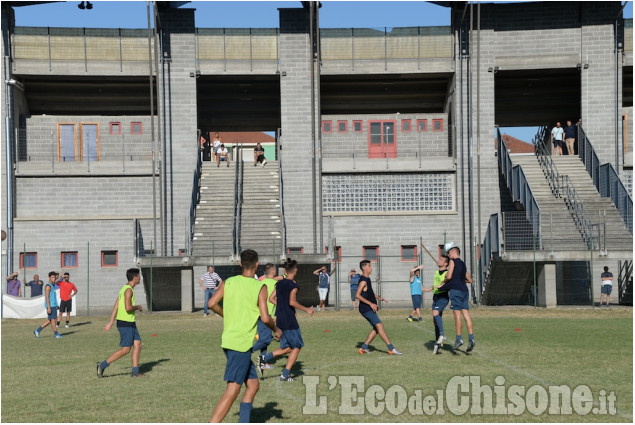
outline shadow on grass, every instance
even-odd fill
[[[376,352],[388,354],[388,351],[386,350],[381,350],[376,348],[372,345],[369,345],[368,350],[371,352]],[[359,342],[356,344],[356,348],[358,349],[362,347],[363,343],[364,342]]]
[[[140,365],[139,370],[140,373],[144,373],[149,372],[156,366],[162,363],[170,360],[171,359],[163,358],[165,359],[161,359],[151,362],[144,363]]]
[[[296,361],[292,367],[290,372],[290,376],[296,380],[305,374],[302,369],[303,365],[303,361]],[[282,368],[279,373],[274,370],[275,369],[269,369],[270,373],[260,377],[261,381],[273,379],[277,381],[282,374]],[[285,364],[281,363],[283,369],[286,365],[286,359],[283,358]]]
[[[89,325],[93,323],[90,321],[85,321],[87,322],[72,323],[71,322],[70,327],[77,327],[87,325]]]
[[[267,402],[263,407],[253,408],[251,414],[251,422],[258,423],[262,423],[270,421],[272,419],[283,419],[282,410],[277,408],[278,404],[277,402]]]

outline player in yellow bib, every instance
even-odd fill
[[[444,329],[442,317],[443,311],[449,302],[449,295],[448,291],[442,291],[438,289],[444,282],[449,263],[449,256],[444,255],[439,258],[437,265],[438,269],[434,274],[433,288],[423,289],[424,292],[433,291],[433,300],[432,311],[435,330],[435,342],[433,350],[433,354],[437,354],[439,347],[442,347],[445,340]]]
[[[259,381],[255,366],[251,359],[253,342],[256,331],[258,318],[270,329],[276,333],[276,339],[280,339],[281,331],[277,329],[269,312],[267,301],[267,286],[253,278],[258,267],[258,254],[252,250],[246,250],[241,253],[242,274],[228,279],[220,285],[210,300],[209,307],[216,313],[224,317],[224,323],[221,344],[227,359],[224,378],[227,383],[226,390],[214,409],[210,422],[217,423],[223,420],[240,392],[242,384],[246,383],[246,389],[240,404],[239,423],[249,422],[254,399],[259,387]],[[218,305],[223,300],[223,306]]]
[[[121,288],[116,301],[114,305],[110,320],[104,328],[105,332],[110,330],[116,318],[117,322],[117,328],[120,334],[120,343],[121,349],[115,351],[112,355],[102,362],[97,362],[97,376],[101,378],[105,369],[113,362],[124,356],[130,352],[132,346],[132,377],[143,377],[147,376],[139,372],[139,365],[140,353],[142,345],[140,336],[136,326],[135,315],[135,311],[143,311],[142,306],[135,304],[135,300],[134,287],[140,283],[140,270],[136,268],[127,269],[126,275],[128,283]]]
[[[275,289],[277,281],[275,278],[276,273],[276,266],[271,263],[267,263],[264,267],[264,275],[262,276],[260,281],[267,287],[268,297],[267,302],[269,315],[273,318],[275,315],[276,306],[268,300]],[[268,347],[272,341],[272,331],[258,318],[257,327],[257,340],[254,344],[253,349],[254,353],[260,350],[260,355],[262,356],[266,355]],[[261,375],[263,373],[263,369],[268,369],[272,368],[266,363],[261,371]]]

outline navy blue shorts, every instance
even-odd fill
[[[136,327],[124,327],[117,327],[120,334],[120,347],[131,347],[135,340],[141,340],[139,333]]]
[[[432,310],[436,310],[440,313],[444,312],[443,311],[447,306],[449,302],[449,300],[448,296],[440,296],[436,293],[433,297],[433,299]]]
[[[449,298],[451,302],[451,309],[456,311],[457,310],[469,310],[469,291],[465,291],[453,289],[450,292]]]
[[[411,295],[412,301],[413,309],[420,309],[422,304],[422,295],[417,294],[415,295]]]
[[[612,285],[607,284],[601,286],[601,293],[604,294],[610,295],[612,291]]]
[[[282,335],[280,339],[280,348],[283,349],[288,347],[293,349],[298,348],[302,348],[304,345],[300,330],[301,329],[292,329],[290,330],[282,330]]]
[[[271,343],[272,341],[272,332],[270,328],[265,324],[259,318],[257,322],[258,341],[267,345]]]
[[[48,314],[47,317],[50,320],[57,319],[58,315],[58,307],[51,307],[51,314]]]
[[[247,380],[252,379],[258,379],[256,368],[251,359],[252,351],[251,349],[245,352],[241,352],[228,349],[223,349],[227,360],[224,377],[224,381],[231,382],[241,385]]]
[[[378,316],[376,312],[375,312],[371,310],[370,311],[364,312],[360,312],[365,319],[373,326],[377,326],[376,325],[381,323],[381,321]]]
[[[351,301],[355,301],[356,299],[357,288],[350,288],[351,296]]]

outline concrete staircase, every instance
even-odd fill
[[[543,248],[549,250],[553,241],[553,250],[562,250],[564,246],[568,250],[586,250],[582,236],[571,217],[568,213],[563,199],[554,196],[535,156],[511,156],[513,163],[522,167],[542,214],[541,231],[543,238]],[[616,208],[610,198],[602,198],[597,191],[581,160],[576,156],[555,156],[554,161],[560,175],[568,175],[575,188],[578,199],[584,206],[585,215],[592,224],[600,223],[600,230],[602,235],[606,234],[606,250],[611,251],[632,251],[632,237]]]
[[[278,165],[276,161],[268,161],[267,165],[254,167],[252,162],[246,161],[243,166],[243,182],[242,191],[243,199],[240,232],[239,237],[241,249],[255,249],[260,255],[271,254],[281,255],[282,245],[278,172]],[[231,256],[233,251],[234,188],[235,184],[236,162],[232,162],[229,168],[222,163],[218,168],[215,163],[203,162],[201,178],[201,200],[196,210],[192,254],[198,256]]]
[[[219,168],[216,163],[203,161],[202,165],[201,178],[201,195],[199,204],[196,209],[194,232],[192,247],[192,254],[196,256],[232,256],[233,234],[234,200],[235,172],[235,161],[228,168],[223,162]]]
[[[254,249],[261,255],[274,255],[279,256],[282,252],[282,227],[280,213],[280,202],[278,168],[278,161],[268,161],[264,168],[259,165],[254,167],[252,162],[246,161],[244,165],[242,219],[240,239],[241,249]]]

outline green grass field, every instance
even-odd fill
[[[403,356],[387,356],[385,344],[378,337],[373,344],[375,350],[364,356],[357,354],[357,349],[371,328],[357,312],[317,312],[314,317],[298,313],[305,345],[292,372],[296,382],[279,382],[277,378],[286,360],[278,360],[273,369],[266,371],[254,403],[253,422],[633,422],[633,309],[562,309],[554,310],[515,308],[493,309],[472,309],[477,345],[472,354],[452,353],[448,344],[440,355],[432,355],[433,324],[427,316],[423,323],[407,323],[407,310],[381,310],[380,316],[393,343],[404,352]],[[207,422],[226,385],[222,380],[226,360],[220,346],[222,317],[203,318],[201,314],[143,314],[138,316],[138,325],[144,345],[141,354],[141,371],[150,375],[145,379],[130,379],[130,355],[109,366],[103,379],[96,378],[95,365],[117,349],[120,338],[116,329],[107,333],[102,330],[107,317],[75,317],[70,329],[62,329],[65,338],[54,340],[49,326],[37,341],[31,332],[42,320],[2,320],[2,369],[2,422]],[[444,414],[426,415],[394,402],[395,397],[387,397],[391,410],[371,402],[380,396],[367,390],[376,383],[393,396],[397,394],[395,384],[404,388],[407,398],[420,392],[424,397],[445,389],[452,376],[480,376],[480,384],[494,386],[496,376],[504,376],[504,392],[514,384],[528,388],[568,385],[572,390],[582,384],[592,389],[596,408],[602,407],[597,401],[600,390],[617,396],[615,415],[556,415],[545,412],[535,417],[528,409],[519,414],[483,415],[470,412],[457,416],[445,407]],[[346,415],[339,413],[344,376],[364,377],[364,388],[354,405],[366,396],[364,414]],[[326,414],[303,415],[307,389],[303,379],[318,376],[317,396],[326,396]],[[454,325],[450,314],[445,315],[446,334],[453,340]],[[238,422],[238,400],[224,421]]]

